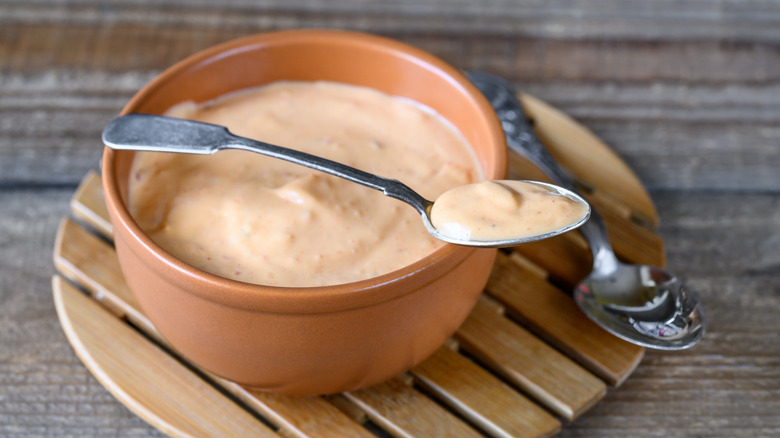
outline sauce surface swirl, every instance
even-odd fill
[[[419,260],[444,244],[427,234],[415,209],[374,190],[303,167],[250,152],[230,150],[207,156],[138,152],[131,171],[130,210],[138,224],[160,247],[193,266],[224,277],[251,283],[296,287],[329,285],[361,280],[388,273]],[[166,115],[225,125],[234,133],[326,157],[378,175],[401,180],[430,200],[452,188],[483,179],[467,141],[450,125],[434,113],[414,103],[389,96],[370,89],[332,83],[282,82],[226,96],[203,105],[185,103],[171,109]]]

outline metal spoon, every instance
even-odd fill
[[[147,114],[130,114],[113,119],[104,130],[102,137],[104,144],[113,149],[210,155],[222,149],[236,149],[254,152],[295,163],[382,191],[385,195],[408,203],[420,213],[426,230],[437,239],[454,244],[481,247],[507,247],[536,241],[557,235],[576,228],[587,221],[590,208],[586,201],[572,191],[542,182],[525,181],[545,188],[551,192],[568,198],[584,206],[586,213],[580,220],[567,226],[537,235],[527,236],[509,236],[501,240],[472,240],[445,234],[437,230],[431,222],[430,213],[433,202],[427,200],[406,185],[397,180],[389,179],[365,172],[343,164],[302,152],[235,135],[223,126],[188,120]]]
[[[610,332],[630,342],[651,348],[666,350],[684,349],[694,345],[703,335],[706,324],[703,310],[696,295],[671,273],[655,266],[624,264],[618,260],[609,242],[605,224],[600,214],[594,209],[588,222],[580,228],[590,247],[593,257],[593,270],[575,289],[574,296],[577,303],[587,316]],[[573,191],[577,190],[574,181],[560,166],[545,148],[530,125],[512,86],[505,80],[483,72],[471,72],[466,75],[477,86],[493,105],[506,133],[508,146],[534,163],[555,183]]]

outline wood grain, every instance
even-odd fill
[[[557,415],[571,421],[598,402],[606,394],[607,389],[604,383],[568,358],[503,316],[503,308],[483,298],[466,321],[459,329],[456,336],[463,348],[478,359],[489,364],[490,368],[503,376]]]
[[[204,1],[188,2],[177,0],[155,2],[152,10],[147,2],[117,0],[102,2],[93,0],[63,4],[55,1],[11,2],[5,12],[9,18],[21,21],[50,22],[68,21],[86,25],[107,21],[113,23],[139,23],[152,26],[171,24],[209,29],[224,27],[226,22],[239,29],[261,25],[269,26],[302,25],[326,27],[351,25],[365,30],[382,31],[410,31],[421,27],[440,32],[459,28],[466,35],[523,34],[555,39],[568,37],[614,39],[635,38],[669,40],[712,38],[729,39],[741,38],[756,41],[778,41],[772,25],[780,21],[778,5],[755,0],[737,2],[721,0],[708,3],[706,10],[695,0],[662,0],[649,5],[629,2],[588,0],[573,5],[563,0],[538,3],[508,5],[500,0],[490,0],[478,4],[467,1],[450,2],[438,0],[419,1],[403,0],[366,4],[358,0],[345,0],[325,4],[309,0],[298,0],[277,4],[266,2],[256,4],[235,0],[214,5]],[[187,14],[181,14],[185,6]]]
[[[349,403],[346,416],[337,408],[344,403],[333,405],[321,397],[287,397],[253,391],[199,369],[200,374],[219,388],[233,395],[279,429],[280,433],[300,437],[328,436],[329,432],[338,431],[339,435],[364,436],[368,432],[349,417],[362,423],[364,416],[395,436],[479,436],[476,431],[400,378],[389,382],[334,398]],[[606,388],[603,383],[509,320],[498,314],[500,307],[484,298],[458,334],[466,349],[522,389],[532,394],[539,402],[568,419],[573,419],[603,397]],[[70,202],[73,213],[84,218],[103,239],[69,219],[62,220],[54,248],[54,263],[59,271],[88,291],[93,297],[120,320],[126,320],[163,346],[181,361],[197,368],[175,352],[160,335],[145,316],[125,284],[114,249],[107,240],[105,206],[100,206],[101,187],[95,174],[89,174],[82,182]],[[560,426],[549,414],[506,385],[492,378],[489,372],[455,353],[456,358],[442,351],[412,371],[422,384],[458,413],[491,435],[547,436]],[[100,382],[125,396],[118,398],[136,412],[142,411],[155,427],[173,434],[186,433],[178,422],[186,420],[181,416],[170,422],[154,416],[159,406],[133,391],[126,395],[123,387],[128,381],[106,377]],[[105,351],[96,357],[77,331],[68,336],[72,343],[83,350],[79,357],[89,357],[89,370],[115,369],[117,360],[107,360]],[[484,399],[494,397],[510,411],[502,413],[485,404]],[[178,393],[172,387],[164,399],[175,402]],[[465,387],[453,385],[459,381],[474,381],[477,385]],[[68,313],[59,312],[63,324],[70,325]],[[513,409],[521,411],[523,415],[509,414]],[[120,336],[122,332],[108,331],[113,336]],[[155,365],[149,362],[145,367],[153,369]]]
[[[162,436],[157,431],[124,407],[91,376],[73,352],[60,328],[51,298],[51,253],[57,229],[75,187],[88,170],[96,168],[101,154],[100,131],[137,89],[174,61],[208,45],[253,32],[296,27],[354,28],[395,37],[427,49],[461,68],[488,70],[511,79],[519,88],[554,105],[588,127],[636,172],[657,207],[669,267],[699,291],[711,322],[708,332],[695,349],[676,353],[648,352],[630,379],[573,422],[564,422],[559,437],[780,437],[780,343],[773,341],[780,330],[780,241],[780,172],[780,43],[778,3],[761,0],[662,0],[658,1],[602,0],[527,2],[443,0],[244,1],[124,0],[11,0],[0,3],[0,436]],[[581,241],[563,240],[563,249],[576,252]]]
[[[399,437],[437,436],[478,437],[482,435],[427,397],[422,394],[400,378],[396,378],[387,382],[368,388],[344,394],[347,398],[364,410],[370,418],[394,436]]]
[[[113,234],[113,227],[111,223],[109,214],[104,199],[104,194],[100,177],[95,171],[89,171],[79,185],[78,189],[71,200],[71,211],[75,218],[80,220],[94,228],[99,233],[105,237],[110,238]]]
[[[767,437],[780,435],[780,374],[780,344],[774,341],[780,326],[777,314],[780,310],[777,228],[780,221],[780,198],[770,193],[687,193],[666,191],[653,194],[661,221],[660,233],[665,239],[669,265],[700,293],[712,324],[701,343],[692,350],[674,353],[648,351],[638,368],[626,382],[573,422],[564,422],[559,437],[708,437],[741,436]],[[51,253],[58,224],[66,213],[75,188],[0,190],[0,380],[0,436],[159,436],[156,431],[115,400],[86,370],[62,334],[51,299]],[[692,411],[697,421],[691,422]]]
[[[505,306],[508,314],[520,320],[525,325],[610,384],[619,385],[630,375],[642,359],[644,352],[642,348],[610,335],[597,326],[581,312],[571,298],[550,284],[536,272],[525,265],[519,255],[513,256],[519,260],[515,261],[500,252],[487,286],[487,292]],[[551,320],[559,322],[555,324],[547,324]]]
[[[538,437],[551,436],[559,430],[560,424],[557,420],[541,408],[511,389],[505,384],[475,364],[446,347],[442,347],[430,358],[410,371],[420,384],[437,397],[445,404],[485,430],[490,436],[512,437]],[[462,379],[462,375],[468,375],[469,379]]]
[[[128,319],[135,324],[145,329],[148,334],[160,338],[152,324],[143,313],[137,301],[128,288],[126,284],[113,246],[84,229],[73,221],[66,218],[60,224],[54,249],[54,264],[58,271],[73,281],[79,284],[93,294],[96,298],[117,315]]]
[[[59,229],[54,252],[54,263],[59,271],[91,293],[95,299],[121,319],[126,319],[145,334],[168,349],[172,350],[145,315],[125,284],[115,252],[110,244],[81,227],[70,219],[64,219]],[[366,436],[367,431],[322,398],[312,397],[290,398],[254,391],[204,371],[200,370],[200,374],[205,375],[221,389],[232,394],[246,405],[262,415],[288,436],[307,437],[328,436],[329,431],[336,429],[345,436]],[[146,405],[148,398],[129,393],[122,401],[154,412],[157,407],[154,403]],[[87,177],[72,205],[81,205],[79,199],[93,199],[94,195],[88,193],[89,189],[97,189]],[[181,419],[161,425],[165,420],[161,419],[151,423],[162,430],[187,431],[180,424]],[[128,382],[110,375],[101,383],[113,388],[123,389]],[[186,398],[191,396],[172,389],[165,399],[176,400],[177,394]],[[89,362],[95,367],[104,365],[106,358],[102,356]],[[85,346],[80,357],[90,353],[96,346]],[[154,357],[143,358],[151,362],[146,366],[154,367]],[[73,337],[81,337],[79,332],[69,338],[74,342]],[[111,335],[118,336],[121,332],[112,332]],[[95,214],[87,214],[91,219]]]
[[[524,109],[540,139],[557,161],[586,187],[598,187],[600,196],[614,200],[614,205],[621,205],[631,214],[653,227],[657,226],[657,216],[655,208],[641,183],[622,160],[587,129],[576,123],[569,117],[529,94],[521,94],[520,99]]]
[[[491,375],[490,371],[443,347],[439,352],[410,371],[420,385],[453,411],[447,411],[400,379],[334,398],[335,405],[320,397],[291,398],[253,391],[203,371],[206,380],[234,396],[278,428],[282,434],[302,437],[327,435],[328,431],[338,430],[340,434],[363,436],[368,432],[351,418],[363,423],[364,416],[395,436],[446,435],[465,436],[478,434],[456,417],[455,412],[490,435],[548,436],[560,427],[560,423],[531,401]],[[464,349],[547,408],[572,421],[603,397],[607,389],[604,383],[501,314],[504,308],[484,297],[457,334]],[[58,270],[91,293],[94,298],[121,319],[129,321],[183,362],[188,360],[172,350],[147,319],[124,283],[116,255],[109,242],[111,229],[97,173],[89,173],[82,181],[70,203],[73,214],[103,236],[94,235],[68,218],[61,223],[54,250],[54,261]],[[655,221],[655,210],[638,203],[623,204],[622,198],[649,202],[646,193],[624,166],[616,178],[618,184],[635,188],[622,194],[608,189],[607,182],[592,177],[589,184],[594,198],[600,195],[610,198],[608,219],[613,228],[630,235],[638,225],[630,221],[634,212]],[[549,107],[532,101],[540,133],[560,131],[550,142],[554,150],[564,154],[571,137],[581,137],[580,147],[605,157],[581,175],[601,174],[600,168],[615,159],[600,142]],[[119,398],[135,411],[143,411],[157,428],[169,432],[186,433],[176,422],[155,418],[156,405],[135,394]],[[570,331],[560,338],[552,317],[545,322],[535,320],[532,326],[555,344],[588,348],[591,333],[583,332],[587,339],[577,339],[578,333]],[[544,281],[549,276],[542,266],[535,266],[516,253],[508,257],[525,266],[527,274],[537,277],[539,284],[529,284],[531,294],[547,294],[551,286]],[[615,361],[623,368],[614,367],[610,382],[621,382],[635,366],[638,351],[622,350],[624,356]],[[80,357],[90,357],[90,370],[114,369],[116,361],[96,358],[85,346]],[[575,352],[575,359],[598,359],[585,362],[600,371],[598,357],[604,350]],[[101,382],[124,396],[126,381],[106,379]],[[84,343],[74,331],[69,338],[79,349]],[[176,390],[165,393],[167,399],[176,400]],[[602,331],[600,340],[610,343],[610,336]],[[64,324],[70,324],[67,314],[59,312]],[[517,274],[510,269],[496,272],[511,276]],[[640,235],[636,242],[652,240]],[[555,266],[555,256],[545,262]],[[523,313],[510,298],[514,310]],[[640,226],[647,236],[656,236]],[[564,300],[572,301],[562,293],[557,293]],[[621,350],[611,350],[612,355],[619,355]],[[542,284],[547,289],[533,290]]]
[[[57,269],[92,292],[97,300],[120,316],[129,320],[159,342],[166,343],[142,312],[137,302],[125,285],[113,248],[105,241],[93,235],[67,218],[61,224],[55,248],[55,265]],[[222,388],[266,417],[288,436],[307,437],[328,436],[330,430],[339,430],[343,436],[367,436],[368,432],[321,398],[315,397],[285,397],[253,391],[201,370]],[[88,173],[71,200],[72,212],[105,236],[110,239],[110,225],[102,196],[103,191],[97,173]]]
[[[332,437],[334,431],[339,431],[339,436],[355,438],[376,436],[322,397],[310,396],[299,396],[293,397],[255,391],[227,381],[211,376],[214,380],[219,382],[219,386],[226,389],[251,408],[262,415],[279,428],[279,433],[285,437],[308,438],[327,438]]]
[[[53,280],[54,300],[66,334],[83,362],[111,393],[143,419],[165,433],[176,435],[182,434],[201,437],[247,436],[272,437],[276,435],[246,411],[233,403],[218,391],[205,383],[196,375],[148,340],[95,303],[61,278],[55,276]],[[118,356],[113,353],[118,349],[133,351],[132,355]],[[169,398],[169,394],[187,394],[182,397]]]
[[[780,188],[780,176],[770,169],[780,166],[778,119],[780,55],[774,24],[778,16],[777,5],[758,1],[715,2],[694,13],[698,1],[689,0],[672,5],[647,7],[628,1],[590,1],[564,6],[560,4],[508,5],[498,1],[477,9],[467,1],[386,2],[349,9],[358,0],[325,3],[303,0],[289,4],[224,2],[219,8],[205,4],[81,1],[77,3],[15,2],[0,4],[0,118],[7,122],[0,125],[0,184],[76,183],[93,165],[100,153],[99,132],[136,90],[171,63],[208,46],[254,32],[293,27],[331,27],[370,31],[398,38],[428,50],[463,69],[485,69],[513,80],[520,89],[551,103],[588,126],[636,171],[643,184],[652,189],[686,188],[690,189],[765,190]],[[45,154],[57,159],[36,160]]]

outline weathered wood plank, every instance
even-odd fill
[[[710,38],[778,41],[774,26],[780,21],[780,9],[777,5],[757,0],[700,2],[695,0],[676,1],[664,0],[648,4],[622,0],[603,1],[591,0],[574,3],[558,0],[541,3],[518,4],[495,0],[480,2],[430,0],[426,1],[398,0],[368,4],[357,0],[322,3],[314,0],[295,0],[276,5],[268,2],[254,3],[237,0],[220,2],[219,6],[204,2],[185,2],[173,0],[152,3],[125,1],[82,1],[65,4],[50,1],[18,2],[5,6],[4,17],[18,21],[52,22],[67,21],[93,25],[104,21],[162,26],[172,24],[206,28],[222,27],[228,24],[235,28],[267,26],[344,27],[348,25],[366,30],[412,32],[416,30],[445,31],[456,28],[467,34],[492,35],[520,34],[552,39],[568,38],[603,39],[634,38],[672,40]]]
[[[68,212],[68,201],[75,187],[51,189],[0,190],[0,436],[90,436],[99,437],[118,436],[164,436],[122,405],[95,380],[74,353],[59,325],[51,296],[51,276],[53,272],[51,253],[58,224]]]
[[[660,233],[666,238],[668,263],[671,270],[680,272],[684,275],[699,275],[717,277],[732,277],[746,280],[757,277],[779,280],[780,271],[780,197],[770,193],[745,193],[728,195],[716,192],[688,193],[660,192],[656,194],[660,208],[664,209],[667,219],[661,223]],[[779,289],[764,290],[759,296],[766,298],[771,293],[777,294]],[[739,299],[739,306],[749,305],[749,299]]]
[[[411,33],[399,30],[385,34],[425,49],[462,68],[491,70],[517,82],[521,89],[557,102],[581,100],[588,91],[580,89],[582,83],[591,83],[598,102],[622,101],[631,111],[623,111],[623,119],[652,115],[658,117],[696,119],[698,114],[681,107],[671,115],[645,106],[637,94],[646,86],[654,86],[656,104],[687,103],[689,108],[710,102],[709,86],[728,86],[732,97],[729,107],[712,107],[709,115],[755,114],[745,97],[769,105],[772,101],[761,89],[775,90],[780,59],[775,43],[753,41],[741,43],[699,38],[682,42],[644,41],[640,39],[572,39],[550,40],[531,37],[524,33],[495,35],[474,38],[453,24],[450,30],[437,35],[426,25]],[[201,26],[189,27],[174,23],[162,33],[142,23],[130,24],[102,22],[90,27],[64,20],[59,23],[44,24],[37,22],[5,22],[0,30],[0,65],[3,71],[33,74],[59,69],[118,73],[159,71],[176,61],[206,47],[253,33],[274,30],[270,27],[258,25],[245,28],[219,27],[205,31]],[[535,88],[546,83],[558,83],[547,95],[540,95]],[[382,17],[389,22],[403,21],[408,17]],[[136,48],[146,46],[155,48],[138,54]],[[690,97],[680,85],[691,84]],[[220,11],[215,11],[213,22],[218,23]],[[734,93],[745,98],[733,100]],[[186,17],[187,12],[173,11]]]
[[[454,25],[452,31],[436,34],[424,27],[412,32],[398,30],[389,34],[437,54],[459,67],[486,69],[511,79],[521,89],[547,101],[587,125],[620,155],[648,188],[775,190],[780,186],[780,149],[774,146],[780,142],[780,103],[780,54],[774,43],[755,41],[743,43],[698,38],[682,42],[645,41],[640,39],[603,40],[577,39],[545,40],[524,35],[504,34],[473,38]],[[89,26],[75,19],[45,24],[11,14],[0,31],[0,184],[74,183],[98,161],[101,148],[99,132],[135,91],[166,66],[202,48],[243,35],[270,28],[259,24],[243,30],[221,24],[220,12],[208,9],[214,18],[201,24],[215,26],[208,31],[173,21],[163,33],[139,21],[107,21]],[[204,9],[170,5],[165,11],[186,17]],[[120,2],[112,7],[124,10],[135,6]],[[383,17],[396,25],[406,17]],[[155,49],[138,52],[137,46]],[[48,8],[60,12],[69,8]]]
[[[780,390],[780,350],[766,343],[771,335],[762,328],[756,332],[737,328],[732,324],[741,325],[735,313],[746,312],[747,306],[732,313],[726,307],[736,307],[732,295],[722,300],[707,299],[708,310],[715,310],[707,315],[723,325],[710,331],[695,349],[677,354],[649,351],[641,365],[621,389],[610,393],[584,416],[562,430],[561,437],[615,438],[629,436],[645,437],[736,436],[776,436],[780,431],[780,418],[776,414],[780,408],[780,400],[777,396]],[[746,291],[745,282],[732,278],[723,278],[699,284],[704,290],[727,289]],[[728,344],[743,341],[742,353],[734,354]],[[747,346],[764,344],[766,349],[762,351]],[[746,288],[753,290],[754,284]]]
[[[755,122],[756,118],[779,113],[776,106],[756,105],[754,117],[742,111],[732,125],[719,121],[685,121],[637,117],[632,120],[619,120],[626,104],[618,102],[604,104],[595,101],[595,93],[587,92],[582,100],[563,102],[549,101],[563,111],[569,111],[610,145],[630,166],[650,190],[664,189],[773,190],[780,188],[780,174],[774,170],[780,167],[780,132],[777,128],[777,119]],[[25,90],[16,100],[36,100],[40,102],[28,107],[20,106],[6,98],[7,89],[0,85],[0,184],[76,184],[87,171],[97,167],[102,151],[100,136],[103,127],[116,115],[135,89],[140,88],[151,75],[87,75],[82,80],[60,74],[39,81],[55,81],[39,91]],[[128,88],[119,91],[123,96],[98,102],[95,107],[81,106],[90,93],[102,93],[101,89],[115,85]],[[728,106],[730,90],[712,87],[713,106]],[[528,88],[539,97],[555,93],[558,82],[541,85],[532,84]],[[653,87],[649,86],[635,96],[645,105],[653,107]],[[767,98],[780,102],[780,92],[768,91]],[[71,97],[63,96],[57,87],[70,88]],[[592,86],[584,84],[578,89],[585,93]],[[39,87],[37,80],[25,86]],[[700,110],[688,109],[693,114]]]

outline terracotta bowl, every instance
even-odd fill
[[[496,250],[446,246],[401,270],[363,281],[324,287],[299,288],[269,287],[228,280],[187,265],[156,245],[136,224],[127,210],[127,181],[134,153],[104,150],[103,183],[114,230],[116,249],[127,284],[156,328],[176,350],[204,369],[231,380],[261,390],[293,394],[322,394],[351,390],[381,382],[416,365],[440,347],[465,319],[483,290],[494,260]],[[432,55],[399,42],[364,34],[336,31],[304,30],[259,34],[207,49],[175,64],[138,92],[122,112],[162,113],[175,104],[188,100],[203,102],[231,92],[280,80],[325,80],[371,87],[392,95],[408,97],[436,110],[458,128],[474,149],[487,179],[501,179],[506,173],[506,150],[503,132],[488,102],[459,72]]]

